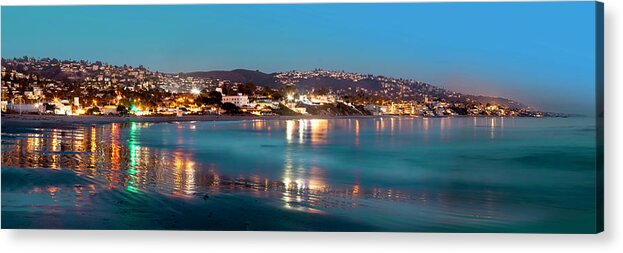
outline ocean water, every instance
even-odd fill
[[[219,122],[143,123],[121,123],[63,128],[22,128],[2,127],[2,228],[240,230],[370,231],[489,232],[587,233],[595,232],[596,128],[592,118],[489,118],[481,117],[433,118],[379,117],[375,118],[225,121]]]

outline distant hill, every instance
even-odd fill
[[[495,97],[476,95],[465,95],[465,97],[478,101],[482,103],[487,103],[501,105],[506,106],[510,108],[517,109],[526,109],[529,107],[528,106],[524,104],[514,100],[500,97]]]
[[[350,87],[357,87],[364,88],[370,90],[381,90],[382,86],[381,82],[371,79],[365,79],[354,82],[353,80],[343,79],[339,79],[328,77],[316,77],[309,79],[304,79],[297,82],[296,85],[297,89],[308,90],[312,88],[317,89],[321,88],[334,89],[344,89]]]
[[[274,75],[261,72],[262,71],[257,71],[242,69],[234,69],[236,70],[226,71],[221,70],[213,71],[204,71],[183,73],[182,76],[187,76],[200,78],[204,78],[225,80],[229,80],[233,82],[239,82],[244,83],[251,82],[257,85],[270,87],[275,88],[281,87]]]
[[[220,80],[228,81],[233,84],[240,83],[254,83],[254,85],[279,89],[287,85],[293,85],[298,92],[312,91],[320,93],[329,92],[336,96],[373,101],[377,101],[387,99],[391,101],[407,101],[422,100],[426,98],[441,99],[450,102],[468,103],[472,101],[487,104],[494,104],[501,105],[515,109],[532,109],[522,103],[506,98],[477,95],[463,94],[452,91],[420,81],[369,74],[317,69],[310,71],[293,71],[277,73],[265,73],[258,70],[235,69],[230,71],[223,70],[180,73],[181,78],[192,77],[200,79]],[[49,59],[25,58],[2,59],[2,66],[7,69],[3,73],[14,71],[25,76],[21,82],[29,82],[28,79],[38,80],[43,83],[54,80],[59,83],[67,82],[73,84],[86,81],[92,84],[97,83],[116,83],[124,86],[133,86],[146,82],[155,82],[159,85],[168,87],[175,91],[187,92],[196,85],[195,80],[182,80],[175,74],[169,74],[150,71],[142,66],[137,67],[109,65],[96,62]],[[198,83],[206,84],[205,80]]]
[[[365,75],[365,77],[356,81],[350,79],[336,78],[328,76],[316,76],[308,78],[300,78],[292,80],[298,90],[325,89],[339,90],[340,89],[345,90],[359,88],[364,88],[370,91],[380,91],[384,89],[384,84],[391,83],[395,86],[404,80],[401,80],[379,76]],[[462,94],[457,93],[432,85],[420,82],[416,82],[408,85],[413,94],[411,98],[422,99],[424,95],[432,97],[444,98],[448,101],[464,102],[468,99],[484,103],[488,103],[501,105],[516,109],[524,109],[528,107],[520,102],[505,98],[476,95]],[[237,69],[229,71],[220,70],[214,71],[204,71],[183,73],[182,76],[189,76],[199,78],[204,78],[226,80],[245,83],[250,82],[260,86],[265,86],[273,88],[279,88],[283,86],[283,81],[276,76],[280,73],[267,74],[258,70]],[[400,85],[395,87],[400,89]]]

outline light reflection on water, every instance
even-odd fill
[[[280,190],[297,193],[310,192],[326,192],[330,189],[324,180],[323,169],[315,166],[309,168],[295,167],[295,162],[292,157],[293,148],[285,148],[285,160],[282,179],[261,178],[257,175],[241,176],[237,177],[231,175],[219,176],[217,167],[213,164],[201,164],[202,169],[207,169],[207,173],[196,175],[196,163],[193,153],[175,149],[171,150],[142,146],[138,141],[142,132],[154,123],[114,123],[106,125],[85,127],[78,127],[74,129],[34,129],[35,133],[11,134],[4,134],[5,137],[15,137],[14,143],[3,145],[2,156],[3,167],[69,169],[81,175],[102,181],[111,188],[124,188],[129,191],[154,190],[173,195],[193,195],[198,189],[215,186],[237,187],[254,190]],[[261,131],[280,127],[285,123],[286,138],[289,143],[317,145],[327,144],[328,120],[324,119],[313,120],[263,121],[254,121],[242,123],[242,128],[247,128],[250,124],[254,130]],[[195,124],[176,124],[178,136],[176,144],[182,145],[189,140],[183,139],[182,132],[196,128]],[[356,135],[358,131],[359,120],[356,120]],[[220,189],[208,189],[215,192]]]
[[[141,133],[154,124],[133,122],[84,127],[79,127],[72,129],[34,129],[33,133],[3,134],[7,137],[16,137],[14,145],[4,145],[2,151],[3,167],[69,169],[83,176],[97,180],[112,188],[124,188],[132,192],[155,190],[161,193],[179,196],[192,195],[199,191],[218,191],[222,188],[242,188],[250,190],[278,190],[284,192],[284,199],[290,199],[291,194],[338,192],[342,194],[359,194],[365,191],[359,185],[355,184],[348,188],[341,189],[329,187],[325,179],[324,169],[317,166],[304,167],[293,158],[297,147],[287,146],[284,150],[283,178],[262,178],[257,175],[242,176],[238,175],[219,175],[218,168],[214,163],[198,164],[195,160],[194,154],[181,149],[165,149],[140,145],[139,141]],[[312,147],[328,143],[329,121],[325,119],[302,119],[300,120],[274,121],[257,120],[241,123],[244,130],[248,128],[271,135],[273,129],[284,129],[287,144],[300,144]],[[380,133],[387,131],[391,136],[396,128],[405,125],[409,129],[416,127],[427,131],[430,125],[428,118],[421,121],[397,118],[382,118],[373,121],[375,132]],[[360,126],[369,124],[359,119],[335,122],[334,128],[345,128],[354,132],[354,146],[359,146]],[[186,124],[175,124],[176,144],[183,145],[193,141],[184,136],[185,132],[196,129],[196,123]],[[392,195],[390,188],[383,194],[377,188],[369,190],[374,197],[392,199],[401,195]],[[452,125],[442,119],[440,126],[442,130]],[[196,166],[200,166],[207,172],[197,175]],[[291,199],[301,199],[300,195]]]
[[[228,122],[198,122],[166,124],[140,123],[122,123],[77,127],[70,129],[34,129],[24,132],[3,132],[2,168],[39,168],[68,169],[89,180],[90,184],[74,186],[76,205],[85,200],[83,196],[114,189],[138,194],[155,193],[170,197],[189,198],[211,194],[244,192],[257,197],[277,199],[284,208],[315,213],[345,213],[334,208],[358,209],[364,207],[361,216],[377,219],[375,208],[397,208],[399,214],[408,214],[414,223],[421,219],[444,224],[459,223],[464,224],[488,222],[492,226],[507,218],[509,209],[506,205],[512,195],[492,186],[505,183],[515,183],[516,177],[495,171],[480,171],[495,154],[479,162],[483,167],[473,165],[475,171],[463,172],[461,165],[470,170],[470,165],[455,162],[469,155],[477,156],[482,155],[480,151],[466,152],[460,148],[472,148],[475,143],[491,148],[485,152],[498,152],[496,145],[506,145],[510,142],[530,141],[539,136],[530,130],[530,124],[521,123],[521,135],[516,134],[507,139],[505,127],[515,132],[516,118],[424,118],[382,117],[369,119],[344,119],[338,120],[316,119]],[[61,188],[50,185],[31,189],[32,194],[46,192],[53,200]],[[478,179],[476,186],[464,186]],[[489,177],[500,176],[494,181],[487,181]],[[214,150],[217,154],[208,153],[204,150]],[[237,157],[228,157],[233,151]]]

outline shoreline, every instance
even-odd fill
[[[195,121],[203,122],[204,121],[234,121],[257,120],[287,120],[310,119],[364,119],[386,117],[432,118],[477,117],[502,117],[500,116],[458,116],[436,117],[419,117],[404,115],[361,115],[339,116],[307,115],[281,116],[266,116],[244,115],[185,115],[181,117],[173,116],[130,116],[83,115],[77,116],[53,115],[46,114],[42,115],[34,114],[12,114],[2,113],[0,116],[0,125],[11,127],[70,127],[73,125],[95,125],[115,123],[145,122],[156,123],[190,122]],[[539,118],[537,117],[524,117],[527,118]],[[517,118],[515,117],[503,117],[506,118]]]
[[[181,117],[173,116],[103,116],[105,115],[91,116],[84,115],[76,116],[54,115],[20,114],[8,114],[2,113],[0,119],[0,125],[12,127],[17,127],[21,126],[34,127],[38,126],[42,127],[51,126],[57,127],[62,126],[70,127],[72,125],[95,125],[115,123],[145,122],[156,123],[190,122],[195,121],[234,121],[257,120],[285,120],[308,119],[322,119],[377,118],[382,116],[363,115],[343,116],[329,116],[307,115],[285,116],[265,116],[243,115],[185,115]],[[386,117],[391,115],[382,115]]]

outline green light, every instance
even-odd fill
[[[138,191],[139,193],[138,188],[136,188],[136,187],[132,185],[128,185],[126,188],[127,190],[134,193],[138,193]]]
[[[140,129],[136,123],[132,121],[130,128],[128,144],[129,152],[129,167],[127,171],[129,177],[128,184],[126,188],[129,192],[136,193],[140,192],[136,186],[137,182],[137,177],[136,175],[138,171],[137,166],[140,159],[140,145],[136,145],[137,131]]]

